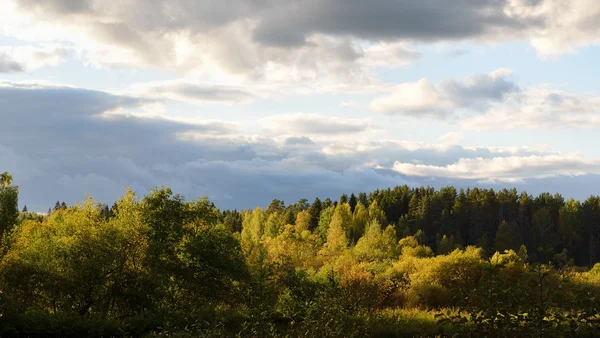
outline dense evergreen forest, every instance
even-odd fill
[[[600,335],[600,241],[600,197],[592,196],[582,202],[545,193],[535,197],[515,190],[458,189],[401,186],[389,189],[341,196],[338,200],[301,200],[290,205],[276,199],[265,209],[221,211],[206,198],[188,202],[164,186],[139,199],[130,189],[110,207],[88,199],[74,206],[58,202],[46,215],[18,209],[18,189],[7,172],[0,176],[0,234],[2,241],[0,268],[0,337],[56,336],[275,337],[422,337],[430,336],[489,337],[537,336],[542,337],[592,337]]]

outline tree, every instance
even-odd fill
[[[355,254],[360,261],[379,261],[393,258],[396,253],[396,235],[393,227],[389,226],[382,232],[381,225],[374,219],[368,226],[364,236],[360,238],[353,250]]]
[[[440,240],[437,247],[437,254],[440,255],[444,255],[449,253],[453,251],[454,248],[453,237],[449,238],[445,235],[443,235],[443,236]]]
[[[311,223],[311,216],[309,211],[305,210],[298,213],[295,224],[296,232],[301,233],[310,229]]]
[[[326,239],[330,224],[333,218],[334,213],[336,208],[332,205],[323,209],[321,212],[317,229],[317,232],[321,237],[324,241]]]
[[[573,199],[569,199],[564,206],[559,209],[559,221],[557,227],[558,234],[560,241],[562,247],[575,254],[576,261],[585,262],[585,253],[582,254],[581,247],[585,246],[581,242],[583,233],[581,203]]]
[[[323,206],[321,201],[317,196],[309,208],[308,211],[310,214],[310,225],[309,230],[313,231],[318,226],[321,212],[323,210]]]
[[[349,202],[348,195],[344,193],[345,194],[342,194],[340,198],[339,203],[347,203]]]
[[[25,204],[22,210],[23,213],[27,213],[28,211],[28,209],[26,205]]]
[[[277,212],[283,212],[285,208],[285,204],[284,201],[277,199],[273,199],[272,201],[267,208],[266,211],[267,214],[271,214]]]
[[[333,203],[330,198],[326,198],[323,202],[322,207],[323,210],[328,208],[333,205]]]
[[[349,202],[348,202],[351,208],[351,211],[354,212],[358,202],[358,200],[354,193],[352,193],[350,197]]]
[[[36,221],[26,221],[16,229],[13,242],[6,256],[2,259],[0,272],[3,288],[32,308],[50,309],[57,314],[75,314],[81,316],[93,315],[104,316],[110,312],[113,316],[126,315],[132,311],[140,311],[153,306],[150,302],[154,287],[142,287],[153,284],[144,271],[147,243],[147,229],[142,222],[134,201],[131,195],[126,195],[122,202],[126,211],[108,223],[102,216],[97,203],[90,199],[68,211],[58,210],[42,226]]]
[[[0,238],[14,226],[17,222],[19,214],[18,205],[18,187],[12,185],[13,181],[13,177],[7,172],[0,174]]]
[[[380,205],[376,202],[378,201],[373,201],[369,207],[368,210],[369,216],[369,220],[370,222],[375,221],[382,225],[387,225],[387,219],[384,212],[379,206]]]
[[[367,194],[364,192],[360,192],[358,196],[358,201],[364,205],[366,208],[369,204],[369,200],[368,202]]]
[[[539,259],[551,258],[549,254],[547,256],[546,251],[553,250],[555,242],[554,241],[555,236],[554,225],[549,209],[545,207],[535,212],[533,219],[533,240],[534,248],[541,252]]]
[[[357,243],[363,234],[367,223],[368,223],[368,213],[362,203],[358,202],[353,214],[352,225],[351,238],[353,243]]]
[[[335,211],[333,215],[332,222],[339,222],[342,227],[348,236],[350,235],[352,226],[352,214],[350,210],[350,206],[346,203],[340,203],[335,207]]]
[[[223,213],[223,218],[222,222],[224,226],[232,232],[237,232],[241,233],[242,230],[243,218],[242,216],[237,210],[229,211],[228,210]]]
[[[348,240],[346,236],[346,231],[344,230],[341,217],[334,217],[329,227],[327,234],[327,239],[321,250],[319,252],[320,256],[324,257],[325,261],[329,261],[342,254],[347,248],[348,244]]]
[[[407,237],[411,235],[411,232],[409,224],[407,219],[407,215],[402,215],[404,216],[401,216],[398,222],[397,231],[398,239],[401,239]]]
[[[506,250],[515,249],[514,244],[515,240],[514,239],[515,235],[513,230],[505,220],[499,226],[495,237],[493,246],[495,251],[502,253]]]
[[[286,214],[282,212],[275,212],[268,215],[265,224],[263,225],[264,229],[262,236],[262,238],[273,238],[279,235],[284,225],[287,223],[285,218]]]
[[[262,208],[256,207],[252,212],[248,211],[244,213],[241,236],[241,244],[247,256],[257,260],[262,249],[261,241],[264,231],[264,226],[266,215]]]

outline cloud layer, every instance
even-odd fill
[[[22,192],[22,202],[36,210],[43,210],[57,199],[74,202],[88,193],[107,203],[119,197],[126,185],[144,194],[155,186],[164,184],[191,198],[208,195],[221,207],[249,207],[266,204],[273,198],[282,198],[290,202],[303,197],[335,197],[340,193],[388,187],[399,184],[457,185],[517,183],[535,179],[551,179],[556,177],[600,174],[600,162],[569,154],[553,153],[525,148],[469,148],[456,145],[459,135],[446,135],[442,144],[431,144],[398,140],[362,140],[356,136],[370,131],[373,127],[366,121],[358,119],[326,118],[314,114],[288,113],[266,121],[265,125],[274,127],[261,135],[246,135],[235,122],[200,120],[184,122],[136,113],[149,100],[77,88],[38,83],[4,83],[0,87],[0,99],[3,103],[3,122],[0,126],[0,167],[13,172]]]
[[[85,50],[89,62],[107,67],[139,66],[229,77],[266,78],[272,81],[298,81],[318,78],[322,81],[332,76],[344,80],[363,81],[371,75],[371,66],[393,66],[404,65],[418,58],[420,54],[406,46],[417,42],[466,41],[482,43],[528,40],[543,57],[572,51],[582,46],[598,43],[597,33],[600,28],[600,10],[595,0],[465,0],[452,3],[443,0],[411,1],[380,0],[367,2],[355,0],[311,0],[291,2],[264,0],[195,1],[176,0],[167,2],[134,0],[121,2],[48,0],[43,2],[28,0],[4,0],[3,11],[9,13],[0,28],[9,34],[25,39],[70,41]]]

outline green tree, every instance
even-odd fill
[[[317,228],[317,232],[321,237],[324,241],[326,239],[330,224],[333,218],[333,216],[335,212],[335,207],[332,205],[322,210],[320,216],[319,220],[319,224]]]
[[[18,204],[18,195],[19,191],[17,187],[13,185],[13,177],[7,172],[0,174],[0,238],[7,232],[11,230],[16,223],[19,215]]]
[[[440,255],[444,255],[449,253],[453,251],[454,249],[454,243],[453,237],[449,238],[445,235],[443,235],[443,236],[440,240],[437,247],[437,254]]]
[[[308,211],[309,212],[311,217],[310,221],[310,225],[309,230],[313,231],[318,227],[320,216],[323,209],[323,205],[320,199],[317,196],[309,208]]]
[[[352,193],[349,199],[349,202],[348,202],[351,208],[351,212],[353,212],[353,214],[358,203],[358,200],[355,194],[353,193]]]
[[[516,235],[510,225],[504,220],[499,226],[497,230],[495,238],[493,247],[495,251],[502,253],[506,250],[515,249],[514,245],[516,240],[514,239]]]
[[[545,259],[551,259],[552,253],[555,243],[555,227],[549,209],[544,207],[535,212],[533,219],[533,242],[534,246],[540,253],[538,259],[542,260]]]
[[[369,222],[371,222],[375,221],[382,225],[387,225],[387,219],[384,212],[379,205],[375,199],[371,204],[368,209],[369,218]]]
[[[401,239],[407,237],[411,235],[411,232],[407,217],[407,215],[402,215],[404,216],[401,216],[398,222],[397,233],[399,238],[397,239]]]
[[[557,228],[560,241],[563,247],[571,251],[575,248],[575,244],[580,242],[582,231],[581,206],[580,202],[573,199],[569,199],[564,206],[559,209],[559,220]]]

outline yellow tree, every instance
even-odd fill
[[[327,235],[327,240],[320,251],[319,250],[319,255],[323,257],[325,261],[329,262],[335,258],[335,257],[340,256],[344,253],[347,248],[348,244],[348,240],[346,236],[346,231],[344,230],[342,221],[341,217],[334,217],[329,228]]]
[[[351,237],[354,243],[357,243],[360,238],[363,234],[369,217],[368,213],[364,205],[360,202],[358,202],[354,210],[353,216],[352,231],[352,235]]]

